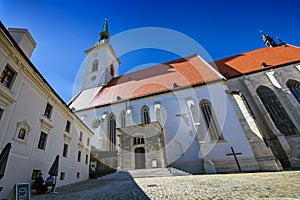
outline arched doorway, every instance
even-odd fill
[[[134,151],[135,155],[135,168],[138,169],[144,169],[146,168],[145,164],[146,162],[145,155],[145,151],[144,147],[138,147],[137,149],[136,147]]]

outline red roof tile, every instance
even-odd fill
[[[110,81],[107,86],[103,87],[96,96],[92,103],[94,106],[101,105],[123,99],[130,99],[158,93],[175,89],[174,88],[174,84],[178,87],[183,87],[203,83],[221,79],[220,75],[215,72],[214,69],[200,59],[197,55],[187,57],[176,60],[162,64],[143,69],[138,71],[126,74],[115,78]]]
[[[227,58],[222,59],[214,62],[218,70],[221,74],[227,78],[249,73],[262,70],[289,63],[300,61],[300,48],[295,46],[289,45],[285,45],[287,46],[267,47],[263,48],[241,54]],[[265,67],[261,66],[265,64]]]

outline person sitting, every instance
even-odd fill
[[[47,188],[45,184],[44,180],[42,176],[42,173],[39,173],[38,177],[36,177],[35,182],[37,189],[37,193],[40,194],[45,194],[45,193],[47,190]]]
[[[55,191],[54,190],[55,185],[54,180],[54,178],[50,173],[48,178],[47,176],[46,182],[45,180],[47,188],[49,186],[51,186],[51,192]]]

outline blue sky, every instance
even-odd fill
[[[31,60],[46,79],[62,98],[67,102],[71,99],[73,85],[78,70],[85,57],[84,51],[90,48],[94,43],[98,41],[104,18],[108,18],[110,35],[115,35],[124,31],[142,27],[158,27],[171,29],[186,35],[199,43],[214,60],[264,47],[259,31],[261,30],[274,37],[279,36],[283,41],[300,47],[300,20],[299,4],[298,0],[273,1],[269,0],[259,1],[223,1],[211,0],[159,1],[155,0],[147,1],[118,1],[114,0],[106,1],[95,0],[91,1],[75,0],[59,1],[55,0],[47,1],[30,0],[26,1],[18,0],[0,0],[0,20],[7,27],[27,28],[37,42],[37,47],[34,52]],[[142,49],[120,56],[121,64],[119,68],[119,74],[125,73],[138,66],[153,63],[159,63],[178,58],[178,55],[171,52],[154,49]],[[145,35],[145,40],[154,40],[150,35]],[[187,55],[194,52],[186,51]]]

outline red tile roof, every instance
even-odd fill
[[[113,79],[105,86],[101,89],[94,99],[92,103],[94,106],[101,105],[124,99],[130,99],[172,90],[174,89],[174,85],[178,87],[184,87],[203,83],[222,79],[222,77],[211,67],[206,63],[200,59],[197,55],[187,57],[161,64],[123,75]]]
[[[224,76],[228,78],[245,74],[267,69],[285,64],[291,63],[295,62],[300,61],[300,48],[295,46],[289,45],[285,45],[287,46],[267,47],[263,48],[241,54],[234,56],[215,61],[213,65],[215,64],[217,70]],[[261,66],[264,65],[265,67]]]

